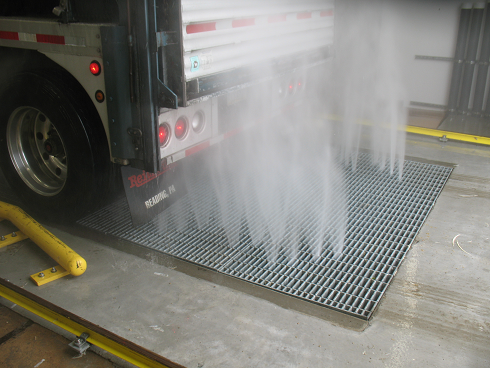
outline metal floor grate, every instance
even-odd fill
[[[403,177],[400,181],[397,174],[389,175],[389,169],[382,170],[372,165],[371,155],[361,154],[358,159],[356,171],[343,167],[346,185],[348,214],[343,251],[337,258],[327,246],[318,257],[313,257],[307,236],[303,236],[293,258],[286,248],[279,249],[272,262],[266,240],[260,244],[254,244],[242,219],[234,218],[235,226],[239,233],[236,244],[230,246],[225,232],[215,219],[219,217],[219,206],[216,198],[212,198],[210,183],[200,182],[202,203],[212,220],[199,227],[189,216],[196,204],[190,202],[189,196],[182,198],[178,207],[163,215],[167,226],[163,226],[160,216],[138,229],[133,228],[127,202],[123,199],[100,210],[79,221],[81,225],[109,234],[255,284],[364,319],[370,318],[444,186],[452,170],[447,167],[412,161],[405,161]]]

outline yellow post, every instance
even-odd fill
[[[87,267],[87,263],[84,259],[65,244],[31,217],[23,210],[16,206],[2,202],[0,202],[0,218],[6,219],[19,228],[22,232],[42,249],[61,266],[75,276],[79,276],[85,272]]]

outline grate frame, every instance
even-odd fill
[[[366,321],[370,319],[440,194],[452,171],[451,167],[410,160],[404,160],[403,178],[399,179],[397,174],[390,175],[388,168],[381,170],[372,164],[372,155],[360,152],[355,171],[348,165],[341,166],[346,184],[347,216],[343,253],[337,257],[329,246],[324,247],[319,257],[313,257],[308,240],[308,227],[303,227],[303,236],[293,257],[288,246],[278,247],[265,240],[259,244],[253,244],[244,221],[236,216],[228,222],[232,231],[238,231],[237,244],[230,246],[225,232],[218,221],[219,213],[218,200],[213,196],[210,182],[200,181],[197,189],[202,199],[198,204],[190,194],[181,199],[178,206],[172,206],[150,222],[138,228],[132,228],[131,218],[126,200],[122,199],[93,213],[78,221],[79,225],[96,230],[238,279],[296,298],[344,313]],[[198,227],[191,215],[196,205],[205,207],[211,219],[205,224]],[[326,244],[334,239],[336,221],[335,212],[325,239]],[[305,183],[311,190],[315,190],[315,183]],[[271,260],[270,253],[276,251],[276,257]]]

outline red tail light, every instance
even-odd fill
[[[299,78],[297,81],[296,86],[297,91],[301,92],[302,91],[305,89],[305,84],[303,78]]]
[[[161,147],[165,146],[168,142],[170,137],[170,129],[168,125],[166,124],[164,124],[159,126],[159,130],[158,134],[159,138],[159,142]]]
[[[100,75],[101,71],[101,67],[99,63],[96,61],[92,61],[90,64],[89,68],[91,73],[95,76],[96,76]]]
[[[177,139],[182,139],[186,136],[188,128],[188,124],[187,119],[183,116],[181,116],[177,121],[175,125],[175,135]]]

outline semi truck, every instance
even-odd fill
[[[0,161],[1,169],[10,186],[29,210],[53,217],[81,214],[104,200],[117,180],[121,166],[142,170],[140,175],[132,175],[134,185],[138,176],[144,181],[162,174],[171,175],[169,167],[247,129],[254,129],[275,114],[282,113],[308,97],[309,84],[320,75],[333,55],[334,19],[334,0],[328,0],[62,0],[22,0],[0,3]]]

